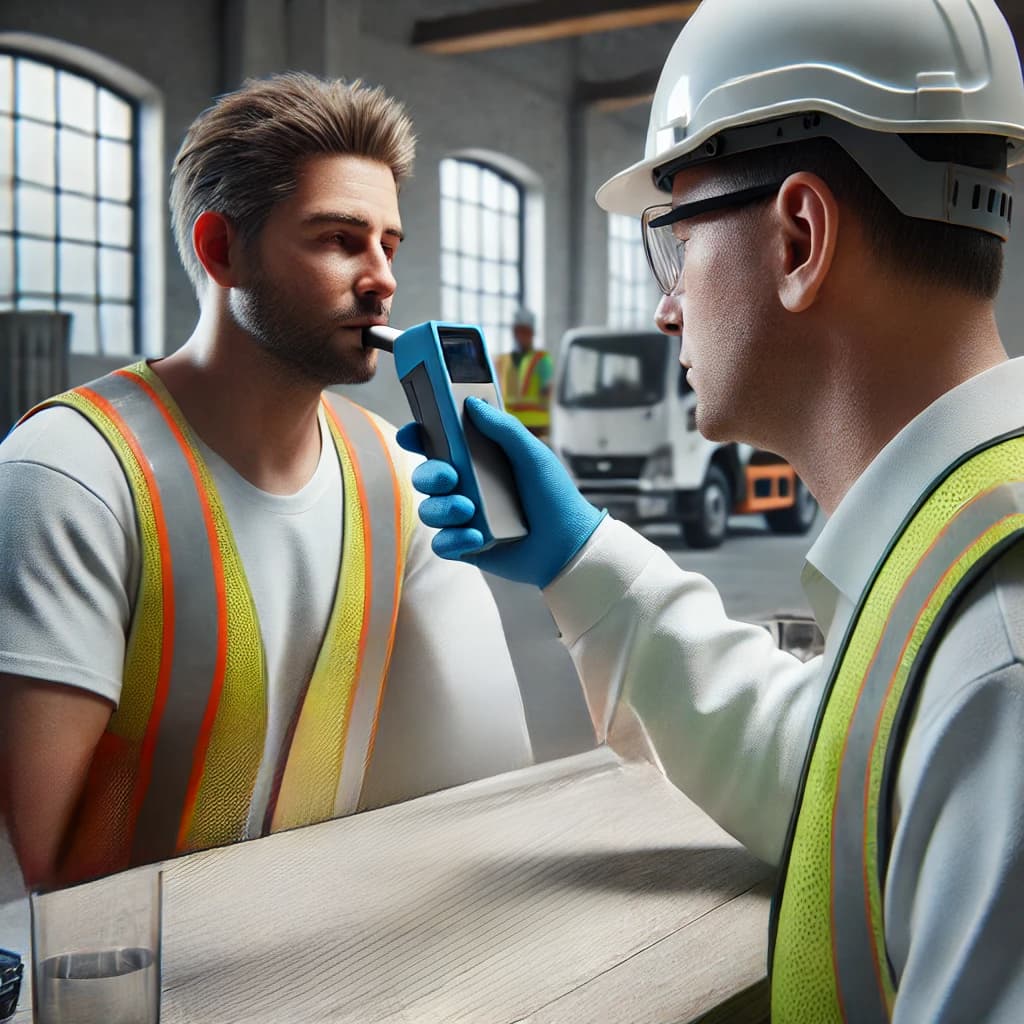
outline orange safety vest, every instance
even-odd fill
[[[532,350],[523,357],[516,366],[512,353],[503,353],[498,360],[498,373],[505,409],[527,427],[535,431],[547,432],[550,423],[549,400],[541,394],[541,381],[538,369],[541,364],[550,358],[544,350]]]
[[[141,547],[141,572],[126,650],[121,698],[96,749],[58,875],[63,885],[244,838],[267,728],[267,673],[257,612],[217,489],[186,420],[156,375],[144,361],[46,401],[26,415],[57,404],[76,409],[104,435],[122,465],[133,496]],[[342,397],[325,393],[322,403],[344,478],[344,528],[339,580],[323,643],[293,722],[264,819],[264,831],[274,832],[354,812],[373,747],[393,642],[413,516],[411,487],[399,476],[379,425],[369,413]]]

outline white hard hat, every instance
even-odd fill
[[[929,165],[904,144],[894,149],[897,133],[962,133],[1001,136],[1009,140],[1008,164],[1024,161],[1024,84],[1014,39],[994,0],[704,0],[682,30],[666,60],[653,101],[644,159],[613,177],[598,190],[597,201],[607,211],[637,214],[648,206],[663,203],[672,177],[658,179],[658,170],[677,163],[695,162],[802,138],[828,136],[839,142],[904,213],[980,228],[1007,236],[1009,180],[1000,175],[954,167],[961,180],[955,182],[947,164],[932,165],[938,195],[921,178]]]
[[[515,310],[512,323],[514,327],[526,327],[530,329],[535,329],[536,318],[532,311],[524,307],[520,307]]]

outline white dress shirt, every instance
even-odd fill
[[[754,852],[773,863],[779,862],[823,688],[858,600],[891,540],[924,491],[963,453],[1024,425],[1024,358],[989,369],[938,399],[887,444],[848,492],[809,552],[803,580],[814,613],[826,636],[825,654],[805,664],[776,649],[765,629],[728,620],[711,583],[676,566],[667,555],[620,523],[606,521],[545,595],[581,675],[597,725],[607,728],[619,700],[628,703],[644,724],[669,777]],[[946,628],[926,673],[897,774],[893,841],[883,897],[887,949],[899,984],[895,1024],[967,1021],[1020,1022],[1024,1013],[1024,544],[1003,553],[965,595]]]

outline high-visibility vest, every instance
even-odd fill
[[[143,362],[48,400],[27,415],[53,405],[69,406],[85,416],[107,440],[121,464],[132,493],[141,545],[141,574],[126,650],[121,698],[96,748],[59,876],[64,884],[244,838],[267,729],[267,672],[257,611],[218,492],[189,426],[159,379]],[[412,492],[394,466],[387,443],[371,414],[337,395],[324,395],[326,418],[341,467],[344,492],[343,543],[339,578],[324,640],[289,731],[264,820],[264,831],[277,831],[350,813],[357,808],[366,766],[370,761],[393,643],[412,518]]]
[[[549,401],[542,393],[542,384],[539,368],[542,363],[550,358],[544,350],[531,350],[520,359],[517,367],[512,353],[503,353],[498,359],[498,373],[505,409],[530,429],[546,431],[550,422]]]
[[[793,818],[773,913],[770,952],[773,1024],[833,1023],[883,1024],[891,1019],[898,984],[886,951],[882,899],[893,826],[892,803],[903,744],[930,656],[961,596],[1008,547],[1024,537],[1024,437],[1019,434],[991,444],[964,457],[924,496],[890,545],[858,605],[823,698]]]

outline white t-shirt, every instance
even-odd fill
[[[0,671],[81,687],[118,703],[125,650],[139,576],[140,548],[132,496],[120,464],[102,435],[74,410],[57,407],[36,414],[0,444]],[[532,760],[520,694],[493,597],[476,568],[439,559],[429,550],[432,533],[417,520],[408,556],[393,655],[373,754],[360,805],[377,806],[526,765]],[[343,483],[337,456],[320,411],[321,457],[311,480],[294,495],[273,495],[254,487],[211,450],[200,443],[230,523],[259,616],[268,673],[268,729],[249,819],[249,835],[258,835],[269,788],[286,730],[317,656],[332,607],[342,547]],[[412,458],[393,443],[394,429],[383,423],[400,472],[410,472]]]

